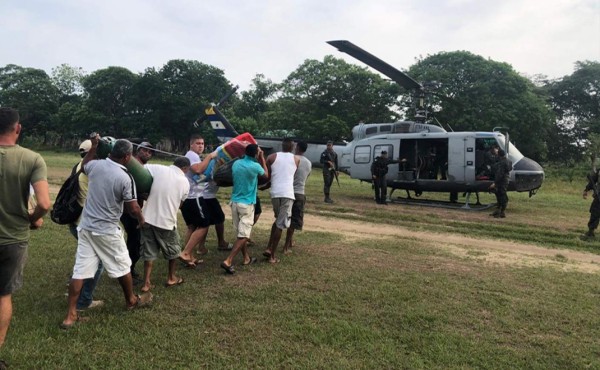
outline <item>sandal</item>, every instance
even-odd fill
[[[137,301],[136,299],[136,303],[132,305],[127,307],[129,311],[149,306],[152,301],[153,296],[152,293],[149,292],[145,293],[136,295]]]
[[[165,283],[165,287],[167,288],[180,285],[184,283],[185,281],[183,277],[179,277],[177,281],[174,283]]]

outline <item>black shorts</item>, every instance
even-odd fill
[[[261,202],[260,204],[260,199],[257,195],[256,199],[254,215],[259,215],[262,213]]]
[[[194,226],[198,228],[204,228],[210,226],[210,216],[208,212],[208,208],[204,199],[200,197],[198,198],[186,199],[181,207],[182,215],[185,221],[186,225],[190,226]]]
[[[210,225],[216,225],[224,223],[225,219],[225,215],[224,214],[221,206],[217,198],[204,199],[206,207],[206,212],[208,215]]]
[[[302,230],[303,225],[303,221],[304,211],[306,200],[306,196],[303,194],[294,194],[295,198],[292,208],[291,222],[290,226],[296,230]]]
[[[22,242],[13,244],[0,246],[0,296],[5,296],[11,294],[22,287],[23,283],[23,271],[27,256],[27,252],[28,242]]]

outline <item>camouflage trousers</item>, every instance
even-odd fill
[[[588,228],[591,230],[595,230],[598,226],[600,222],[600,201],[599,199],[595,197],[590,207],[590,218],[588,224]]]

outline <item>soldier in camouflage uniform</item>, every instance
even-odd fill
[[[323,166],[324,192],[324,203],[334,203],[330,196],[330,189],[334,179],[338,173],[338,158],[337,154],[333,149],[333,142],[328,140],[326,150],[322,152],[320,158],[320,162]]]
[[[587,176],[588,180],[588,183],[583,193],[583,199],[587,199],[588,193],[589,191],[593,191],[593,201],[590,207],[590,218],[588,224],[588,231],[581,236],[583,240],[591,239],[595,238],[594,230],[598,227],[600,220],[600,202],[597,191],[598,191],[598,184],[599,172],[600,171],[596,170]]]
[[[504,150],[500,149],[498,153],[499,158],[493,169],[494,175],[494,182],[489,189],[494,191],[497,199],[497,210],[490,215],[496,218],[505,218],[505,212],[508,202],[507,190],[510,178],[510,172],[512,169],[512,162],[507,158]]]

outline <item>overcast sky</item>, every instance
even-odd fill
[[[572,74],[576,60],[600,60],[600,0],[380,0],[307,0],[303,1],[275,0],[234,1],[168,0],[0,0],[0,38],[3,46],[0,55],[0,67],[10,63],[43,69],[50,73],[52,68],[64,63],[83,68],[87,73],[110,66],[123,66],[137,73],[148,67],[161,67],[170,59],[192,59],[221,68],[230,82],[246,90],[257,73],[261,73],[275,82],[280,82],[306,59],[323,60],[323,56],[330,54],[356,64],[363,65],[324,42],[330,40],[347,39],[400,69],[407,69],[415,62],[415,58],[443,51],[466,50],[484,57],[511,64],[516,71],[530,75],[544,74],[552,78]]]

